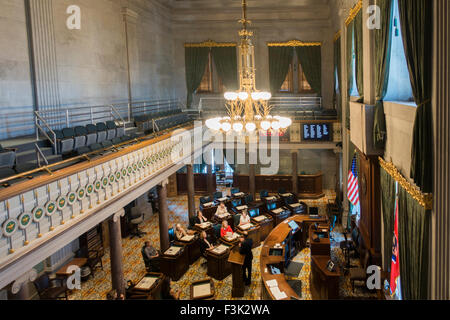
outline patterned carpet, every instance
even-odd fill
[[[149,217],[151,218],[140,226],[141,230],[148,233],[141,239],[123,239],[123,250],[124,274],[125,280],[131,280],[135,282],[142,278],[146,273],[141,254],[141,249],[145,241],[150,240],[155,248],[159,249],[159,231],[158,214]],[[109,249],[105,249],[103,260],[104,269],[95,271],[95,276],[82,283],[81,290],[72,291],[69,296],[69,300],[106,300],[106,295],[111,289]],[[189,269],[180,280],[171,284],[174,289],[181,291],[180,300],[189,299],[189,290],[191,282],[208,278],[206,266],[202,266],[205,258],[200,258],[195,264],[191,265]],[[169,215],[169,228],[178,223],[188,225],[187,206],[187,196],[181,196],[168,199]],[[259,300],[261,295],[261,277],[259,267],[261,247],[253,249],[254,258],[252,272],[252,285],[246,288],[244,297],[238,300]],[[303,267],[298,278],[289,278],[289,280],[302,280],[302,299],[310,301],[311,297],[309,285],[310,263],[310,251],[307,247],[292,260],[301,263]],[[232,275],[221,281],[214,280],[217,300],[231,300]],[[363,289],[357,288],[353,295],[350,281],[345,277],[341,278],[341,298],[372,298]],[[319,207],[319,213],[324,216],[328,199],[335,199],[335,194],[328,190],[324,198],[318,200],[304,201],[310,206]],[[337,241],[332,243],[332,255],[342,266],[345,260],[339,248],[339,241],[345,240],[340,232],[334,232],[333,237]],[[352,264],[358,265],[360,261],[352,260]],[[200,201],[197,196],[196,203]]]

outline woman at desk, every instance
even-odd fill
[[[201,240],[200,241],[200,251],[202,256],[205,257],[206,257],[206,250],[208,249],[212,249],[214,248],[210,242],[209,241],[207,237],[207,236],[206,232],[202,231],[200,235]]]
[[[250,223],[250,217],[247,211],[248,210],[244,210],[241,215],[240,220],[239,226],[242,226]]]
[[[233,233],[233,232],[232,228],[228,225],[228,221],[224,220],[222,223],[221,233],[221,237],[223,237],[227,235],[229,233]]]
[[[196,216],[194,221],[196,226],[198,226],[206,222],[208,222],[207,218],[203,216],[203,214],[201,210],[198,210],[197,212],[197,216]]]
[[[225,202],[221,202],[219,206],[216,211],[215,216],[218,217],[222,217],[229,214],[228,213],[228,212],[226,207],[224,203]]]
[[[190,235],[194,235],[195,233],[195,231],[190,230],[186,231],[180,224],[176,224],[175,231],[175,235],[177,240],[181,240],[184,237]]]

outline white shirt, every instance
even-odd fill
[[[248,214],[245,218],[244,215],[241,215],[240,220],[240,225],[244,225],[250,223],[250,217]]]
[[[219,216],[222,216],[228,214],[227,208],[225,207],[221,208],[220,205],[217,209],[216,213],[215,214]]]

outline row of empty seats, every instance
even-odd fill
[[[56,130],[54,131],[56,135],[58,153],[64,155],[69,155],[75,153],[79,155],[106,148],[134,139],[136,135],[126,135],[124,127],[118,127],[114,121],[109,121],[105,123],[102,122],[95,125],[89,123],[86,127],[78,126],[74,128],[66,128],[62,130]]]
[[[10,176],[15,174],[14,168],[16,165],[16,151],[15,149],[5,148],[0,144],[0,179],[3,178]]]
[[[155,131],[161,131],[173,127],[177,126],[190,121],[190,117],[186,114],[183,114],[181,110],[173,110],[162,113],[142,115],[135,116],[135,125],[140,129],[138,130],[147,134],[152,133]]]

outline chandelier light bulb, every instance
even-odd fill
[[[262,96],[260,92],[252,92],[252,94],[251,95],[253,100],[259,100],[263,97]]]
[[[240,100],[247,100],[249,96],[247,92],[240,92],[238,96]]]
[[[279,121],[281,126],[281,128],[285,129],[289,127],[290,125],[291,127],[292,121],[290,118],[283,117],[280,117]]]
[[[248,123],[247,123],[245,127],[246,127],[246,131],[250,133],[255,131],[256,127],[256,125],[252,122]]]
[[[226,92],[224,95],[225,99],[231,101],[237,100],[238,98],[238,94],[234,92]]]
[[[269,92],[262,92],[261,95],[261,99],[266,101],[271,99],[272,97],[271,93]]]
[[[231,124],[228,122],[223,122],[221,125],[221,129],[225,132],[229,132],[231,129]]]
[[[265,131],[269,130],[271,126],[271,123],[269,121],[265,120],[261,122],[261,128]]]
[[[243,124],[241,122],[237,122],[233,124],[233,130],[237,132],[241,132],[243,129]]]
[[[271,125],[272,129],[277,130],[279,130],[281,126],[280,121],[276,120],[274,121],[273,121]]]

